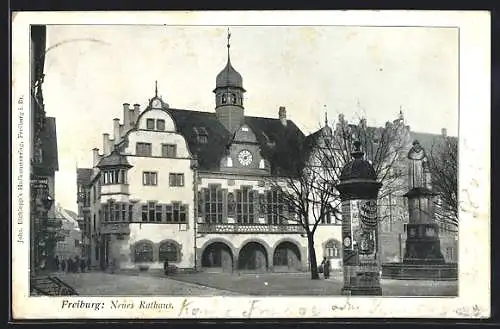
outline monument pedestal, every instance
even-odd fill
[[[407,236],[405,253],[403,261],[404,264],[412,264],[416,265],[419,264],[423,265],[438,264],[444,264],[444,258],[441,251],[440,240],[438,234],[438,225],[433,223],[428,223],[424,224],[407,224]]]

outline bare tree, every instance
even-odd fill
[[[366,121],[362,119],[359,125],[350,125],[341,117],[334,131],[326,125],[300,143],[287,147],[288,154],[279,154],[280,160],[286,159],[289,168],[287,175],[276,175],[269,179],[272,188],[278,191],[280,200],[288,211],[283,211],[278,208],[269,208],[265,210],[275,215],[281,223],[297,223],[302,227],[307,237],[311,277],[313,279],[319,279],[314,240],[315,233],[319,225],[327,222],[332,218],[337,221],[341,221],[341,203],[339,194],[335,187],[338,182],[345,165],[352,161],[351,153],[354,141],[359,139],[366,155],[366,159],[371,162],[375,169],[378,178],[385,186],[382,196],[400,189],[402,185],[403,171],[397,165],[408,144],[408,138],[407,129],[400,124],[388,124],[383,128],[372,128],[366,126]]]
[[[443,136],[441,140],[436,141],[427,157],[428,159],[429,170],[432,178],[432,187],[438,194],[435,204],[435,212],[437,220],[453,226],[458,226],[458,167],[457,163],[458,153],[458,139],[454,137]]]

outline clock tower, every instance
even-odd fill
[[[243,96],[245,92],[242,81],[242,77],[232,66],[230,58],[230,43],[229,43],[231,34],[228,29],[227,44],[227,62],[225,68],[216,76],[216,87],[213,91],[215,95],[215,110],[217,118],[225,127],[232,135],[243,123],[244,115]]]

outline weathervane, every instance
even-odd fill
[[[158,93],[157,80],[155,80],[155,97],[158,97]]]

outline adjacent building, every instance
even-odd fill
[[[62,238],[56,243],[55,254],[60,260],[72,258],[73,259],[82,257],[82,244],[81,242],[82,234],[77,221],[77,214],[70,210],[62,208],[59,204],[56,207],[56,216],[63,222],[59,230],[59,231]]]
[[[228,44],[227,64],[216,77],[214,91],[214,110],[203,112],[171,107],[158,93],[157,86],[145,109],[137,105],[123,104],[122,117],[113,119],[113,134],[103,133],[102,149],[94,148],[92,168],[77,168],[79,225],[82,231],[82,252],[90,261],[91,267],[104,269],[112,263],[121,268],[162,268],[165,260],[179,269],[195,269],[217,272],[250,271],[300,271],[309,269],[307,238],[303,229],[295,220],[272,183],[294,174],[292,164],[297,156],[297,145],[309,145],[311,140],[331,136],[332,130],[326,121],[324,128],[307,137],[287,115],[286,107],[279,107],[275,118],[251,117],[245,108],[243,79],[231,63]],[[324,257],[330,258],[332,269],[341,268],[341,223],[335,220],[335,216],[326,216],[316,231],[315,246],[318,265]]]
[[[58,169],[58,156],[56,126],[55,118],[46,116],[42,87],[44,76],[44,62],[46,47],[46,26],[32,25],[30,33],[31,37],[30,58],[31,94],[29,106],[31,119],[30,134],[30,166],[31,179],[30,228],[31,272],[33,276],[38,269],[49,269],[54,267],[55,248],[57,241],[60,237],[58,231],[61,224],[60,220],[56,218],[54,210],[55,188],[55,173]]]

